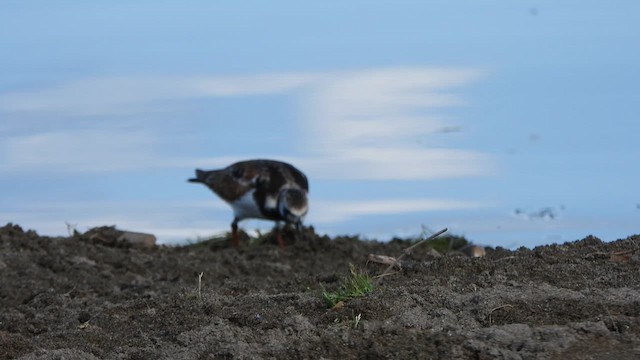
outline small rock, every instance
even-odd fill
[[[484,248],[476,245],[469,245],[471,246],[467,246],[460,250],[461,252],[470,257],[475,257],[473,258],[479,257],[483,257],[487,254]]]
[[[438,251],[432,248],[430,248],[427,252],[427,254],[425,255],[436,258],[442,257],[442,254]]]
[[[156,242],[156,238],[153,234],[143,233],[138,232],[124,231],[120,237],[118,238],[118,242],[129,242],[132,246],[142,248],[150,248],[154,247]]]
[[[334,306],[332,309],[333,310],[335,310],[343,308],[345,305],[346,304],[342,301],[338,301]]]
[[[71,258],[71,262],[78,265],[79,264],[81,264],[91,266],[96,266],[96,262],[86,257],[82,256],[74,256]]]
[[[78,321],[82,324],[87,322],[90,320],[91,316],[88,312],[84,311],[81,311],[78,316]]]

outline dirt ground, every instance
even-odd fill
[[[439,255],[422,246],[404,260],[401,272],[375,279],[373,293],[346,301],[336,308],[328,309],[320,293],[335,290],[349,273],[350,263],[374,276],[383,273],[387,266],[367,262],[368,254],[399,256],[411,241],[374,242],[345,237],[331,239],[306,229],[303,237],[281,249],[268,242],[231,248],[224,242],[211,241],[180,247],[137,248],[115,241],[109,242],[109,227],[65,238],[42,237],[10,223],[0,229],[0,359],[354,359],[358,358],[429,359],[639,359],[640,351],[640,235],[606,243],[592,236],[576,242],[512,251],[488,248],[486,257],[472,258],[456,254]],[[99,241],[90,234],[100,233]],[[202,274],[199,293],[198,278]]]

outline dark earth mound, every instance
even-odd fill
[[[303,237],[282,250],[267,242],[232,249],[214,241],[179,247],[138,248],[115,242],[97,242],[85,233],[66,238],[43,237],[10,224],[0,228],[0,359],[321,359],[389,358],[398,359],[640,359],[640,236],[606,243],[592,236],[572,243],[517,250],[488,249],[485,258],[471,258],[453,254],[442,256],[425,248],[405,258],[403,271],[375,279],[372,293],[346,301],[329,310],[321,296],[323,290],[336,290],[352,265],[375,276],[384,272],[387,266],[366,262],[368,254],[399,256],[411,243],[405,240],[380,243],[345,237],[330,239],[307,229]],[[200,293],[197,280],[202,273]]]

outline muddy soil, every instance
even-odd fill
[[[374,276],[383,273],[387,266],[367,262],[368,253],[398,257],[410,241],[375,242],[346,237],[331,239],[306,229],[303,237],[281,249],[267,241],[261,244],[245,244],[239,249],[226,246],[226,242],[212,241],[180,247],[136,248],[123,243],[99,241],[85,233],[65,238],[49,238],[10,224],[0,228],[0,359],[355,359],[359,358],[432,359],[640,359],[640,235],[606,243],[592,236],[575,242],[514,251],[488,248],[486,257],[472,258],[455,253],[442,255],[424,248],[405,258],[402,270],[374,280],[373,292],[328,309],[320,293],[337,289],[348,274],[350,263]],[[101,239],[109,238],[109,228],[93,229],[102,233]]]

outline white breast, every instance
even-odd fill
[[[254,188],[246,193],[236,201],[231,203],[230,204],[233,209],[235,217],[239,219],[252,218],[263,218],[262,214],[254,199],[253,195],[255,191]]]

